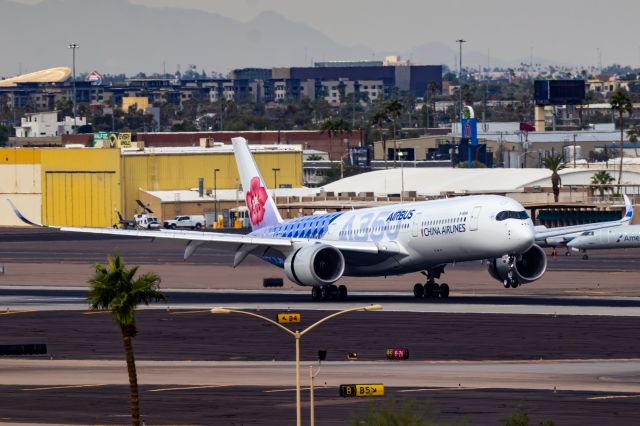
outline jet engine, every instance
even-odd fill
[[[546,270],[547,264],[546,254],[539,246],[534,244],[529,250],[524,253],[517,255],[506,255],[500,258],[490,259],[488,268],[491,276],[502,283],[506,287],[510,287],[515,288],[522,284],[533,282],[541,277]]]
[[[344,272],[345,266],[345,262],[342,254],[339,250],[332,246],[324,244],[312,244],[299,249],[286,258],[285,262],[284,269],[288,278],[300,285],[307,286],[316,286],[332,284],[340,278]]]

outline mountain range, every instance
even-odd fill
[[[418,64],[446,64],[453,68],[458,50],[443,43],[427,43],[411,47],[399,48],[397,52],[377,51],[371,47],[358,45],[352,46],[333,40],[330,36],[302,23],[294,22],[275,12],[263,12],[250,21],[242,22],[217,14],[188,9],[152,8],[132,4],[125,0],[45,0],[34,5],[26,5],[7,0],[0,0],[1,17],[0,38],[4,41],[0,66],[0,76],[9,77],[24,72],[71,64],[71,53],[67,46],[73,41],[81,45],[76,54],[77,73],[95,70],[104,73],[125,73],[175,71],[180,65],[183,69],[192,63],[198,71],[225,73],[234,68],[251,67],[305,66],[317,61],[342,60],[381,60],[385,55],[398,54]],[[463,52],[463,65],[483,66],[487,65],[487,55],[474,52]],[[498,58],[491,58],[491,66],[504,66],[510,63]]]

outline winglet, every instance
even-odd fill
[[[621,221],[624,222],[628,222],[632,220],[634,211],[633,207],[631,203],[631,202],[626,194],[622,194],[625,202],[625,210],[626,208],[625,214]]]
[[[28,225],[38,227],[45,227],[41,224],[40,224],[33,222],[24,216],[17,208],[10,199],[7,199],[7,201],[10,205],[16,216],[23,222]]]

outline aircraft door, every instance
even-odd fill
[[[609,229],[605,229],[600,232],[599,231],[600,237],[600,241],[598,241],[602,244],[608,244],[609,240],[610,242],[610,238],[611,230]]]
[[[413,219],[412,230],[412,236],[414,237],[418,237],[422,221],[421,222],[422,216],[422,212],[418,212],[414,215]]]
[[[472,210],[470,218],[469,229],[470,231],[474,231],[478,230],[479,214],[480,214],[481,206],[475,206]]]

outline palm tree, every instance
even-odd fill
[[[558,172],[565,167],[562,160],[562,156],[558,154],[558,155],[546,157],[544,160],[545,167],[553,172],[551,178],[553,189],[555,203],[559,201],[559,195],[561,183],[561,179]]]
[[[332,161],[332,155],[333,139],[336,135],[351,132],[351,127],[348,122],[341,118],[337,118],[335,119],[328,119],[323,121],[320,125],[320,132],[328,134],[330,143],[329,150],[329,160]]]
[[[637,144],[640,136],[640,128],[635,125],[630,125],[627,131],[627,135],[630,143]],[[634,148],[635,152],[635,156],[638,157],[637,145],[635,145]]]
[[[599,185],[595,188],[597,188],[601,196],[604,196],[605,191],[614,189],[609,185],[616,179],[610,175],[606,170],[596,172],[592,177],[590,182],[594,185]]]
[[[386,112],[390,117],[393,128],[394,156],[393,161],[393,167],[396,168],[397,152],[397,138],[396,134],[397,126],[397,119],[403,110],[404,106],[398,99],[394,98],[387,101],[384,108]]]
[[[384,124],[388,121],[388,117],[385,111],[378,110],[370,117],[369,121],[372,125],[376,125],[382,141],[383,157],[385,169],[387,169],[387,157],[386,138],[384,132]]]
[[[624,149],[623,145],[624,137],[624,120],[623,116],[625,112],[631,114],[632,110],[632,104],[629,98],[625,92],[619,90],[613,94],[610,101],[611,109],[617,111],[619,115],[620,135],[620,147],[621,151],[620,160],[620,165],[618,181],[618,185],[620,185],[622,176],[623,165]]]
[[[95,267],[96,273],[89,281],[90,289],[87,299],[92,310],[109,310],[121,331],[129,379],[131,407],[131,425],[140,426],[140,417],[137,375],[132,340],[136,336],[135,311],[139,304],[147,305],[152,302],[166,301],[166,297],[159,289],[160,277],[152,272],[144,274],[134,279],[138,269],[137,265],[128,270],[117,252],[113,257],[108,257],[108,267],[97,263]]]

